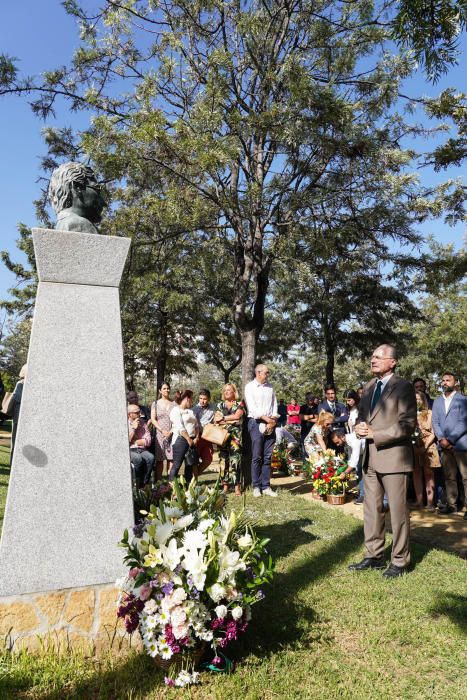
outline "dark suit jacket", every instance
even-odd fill
[[[371,412],[371,401],[375,387],[376,379],[372,379],[364,388],[364,392],[359,405],[358,422],[364,421],[373,429],[373,441],[367,439],[364,454],[364,469],[371,460],[371,465],[378,473],[389,473],[410,472],[413,468],[413,453],[412,436],[416,427],[417,415],[415,393],[412,384],[393,374],[386,385],[378,403]]]
[[[333,413],[334,417],[333,428],[337,427],[341,428],[345,428],[345,424],[347,423],[349,416],[345,405],[339,402],[335,402],[335,412],[331,411],[331,409],[327,400],[325,400],[318,405],[318,414],[323,410],[327,412]]]

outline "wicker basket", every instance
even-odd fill
[[[155,656],[154,659],[155,665],[165,671],[172,669],[178,671],[182,669],[182,667],[191,666],[195,668],[198,666],[204,655],[207,648],[207,643],[204,642],[189,652],[176,654],[169,659],[164,659],[159,656]]]
[[[345,502],[345,497],[346,499],[345,493],[337,495],[329,494],[327,496],[327,502],[332,505],[343,505]]]

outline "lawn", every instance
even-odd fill
[[[253,623],[241,642],[230,648],[229,655],[237,661],[237,670],[231,675],[202,673],[202,684],[183,691],[164,687],[162,673],[156,669],[149,658],[135,652],[125,656],[98,660],[79,654],[66,653],[57,655],[44,651],[39,657],[24,653],[12,656],[7,650],[0,654],[0,699],[60,700],[64,698],[149,700],[159,698],[228,699],[270,700],[278,698],[303,699],[456,700],[467,697],[466,614],[467,564],[455,555],[413,544],[414,571],[406,577],[392,581],[383,580],[380,572],[350,573],[346,565],[360,556],[362,551],[362,524],[351,517],[283,491],[277,499],[247,497],[246,510],[257,520],[261,533],[271,538],[270,549],[277,561],[275,579],[264,600],[253,609]],[[238,507],[239,501],[232,496],[228,505]]]

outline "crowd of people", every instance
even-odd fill
[[[224,491],[233,486],[236,495],[242,494],[242,446],[245,430],[249,435],[251,447],[251,479],[254,497],[276,495],[271,486],[271,459],[275,443],[285,440],[290,444],[299,443],[302,459],[330,448],[347,456],[348,468],[342,478],[354,473],[359,487],[354,502],[361,505],[365,498],[363,470],[367,436],[358,434],[359,413],[364,387],[346,390],[339,401],[335,385],[325,385],[322,398],[308,392],[301,406],[293,396],[288,403],[283,397],[277,400],[272,386],[269,382],[269,368],[264,365],[257,365],[254,379],[246,386],[244,399],[240,398],[236,384],[228,383],[223,386],[219,403],[212,403],[210,390],[200,390],[196,404],[192,390],[176,391],[171,399],[171,386],[166,382],[160,388],[159,397],[150,408],[140,405],[134,391],[128,394],[128,410],[131,457],[137,486],[143,489],[152,479],[161,480],[166,463],[169,481],[174,481],[184,462],[186,479],[196,478],[213,463],[214,445],[202,435],[209,423],[224,428],[228,434],[224,443],[218,447]],[[416,422],[411,435],[413,468],[407,486],[412,508],[425,508],[442,516],[452,514],[462,507],[467,489],[467,398],[458,391],[456,376],[448,372],[442,376],[441,385],[443,395],[434,400],[430,397],[424,378],[415,378],[411,383],[416,409]],[[387,493],[383,492],[383,512],[389,509]]]

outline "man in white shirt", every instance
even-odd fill
[[[252,461],[251,468],[252,474],[253,496],[258,497],[265,495],[274,497],[278,495],[270,488],[270,471],[272,454],[275,442],[275,430],[278,416],[277,401],[273,387],[268,381],[269,371],[267,365],[259,364],[255,369],[255,378],[245,386],[245,401],[247,406],[248,424],[248,430],[250,435],[252,448]]]

